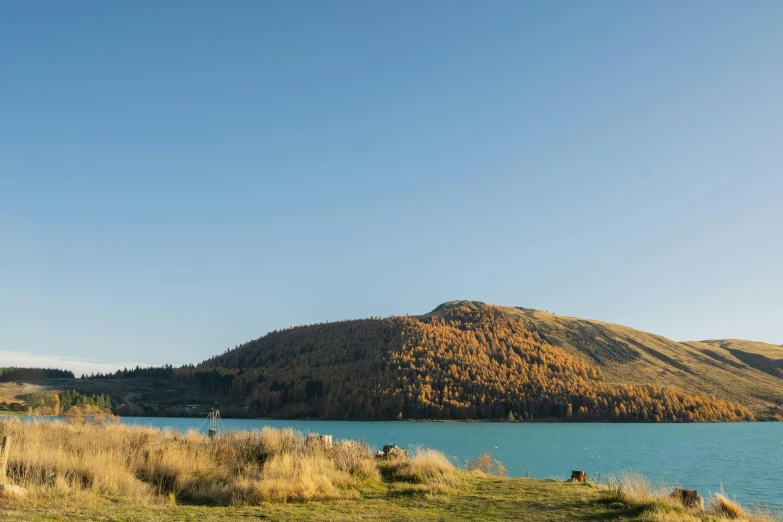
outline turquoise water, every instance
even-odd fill
[[[224,429],[249,430],[270,426],[278,428],[290,427],[303,432],[330,434],[337,438],[365,440],[377,448],[390,442],[405,447],[417,444],[438,449],[460,461],[488,452],[504,464],[511,476],[566,479],[572,470],[579,469],[596,476],[629,472],[643,473],[653,481],[697,489],[703,494],[720,491],[721,485],[729,495],[746,504],[761,502],[777,509],[783,509],[783,423],[673,424],[483,423],[361,422],[339,421],[291,421],[227,419],[223,421]],[[122,422],[183,430],[202,426],[202,419],[162,418],[123,418]]]

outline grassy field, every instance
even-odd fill
[[[43,391],[47,391],[49,387],[45,385],[41,385],[25,383],[2,382],[4,383],[0,383],[0,403],[20,403],[24,402],[21,397],[26,394],[33,393],[38,393]]]
[[[32,384],[12,383],[0,383],[0,416],[19,416],[24,414],[20,409],[24,402],[21,396],[30,393],[45,391],[45,387]]]
[[[639,520],[637,508],[608,502],[599,488],[583,485],[540,481],[529,479],[508,479],[485,476],[468,477],[459,487],[446,494],[429,495],[414,487],[397,484],[386,484],[382,487],[364,490],[358,499],[336,499],[321,501],[264,503],[258,506],[240,506],[222,507],[188,506],[163,507],[103,506],[84,509],[43,507],[32,509],[10,508],[2,512],[4,521],[98,521],[121,520],[144,522],[159,521],[221,521],[259,519],[268,520],[348,521],[371,520],[525,520],[533,521],[602,520]]]
[[[669,488],[657,490],[638,477],[613,479],[609,486],[496,476],[480,470],[502,470],[488,458],[468,463],[465,470],[437,451],[413,447],[409,455],[377,460],[366,443],[340,440],[331,445],[307,438],[292,430],[265,429],[260,432],[228,433],[212,439],[195,432],[186,434],[114,424],[98,424],[81,421],[28,424],[11,419],[0,421],[0,431],[12,437],[8,480],[29,490],[24,499],[0,498],[0,520],[12,522],[67,521],[222,521],[252,519],[273,520],[501,520],[549,521],[568,520],[711,521],[735,518],[743,509],[725,499],[714,499],[707,511],[687,509],[668,496]],[[774,520],[770,515],[757,514],[744,517],[751,520]]]

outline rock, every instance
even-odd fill
[[[696,508],[702,510],[704,509],[704,499],[698,494],[697,490],[691,489],[676,488],[670,496],[680,502],[684,507],[691,508]]]
[[[569,482],[586,483],[587,481],[587,476],[585,472],[584,471],[572,470],[572,474],[570,480],[569,478]]]
[[[27,494],[27,490],[24,488],[19,486],[7,484],[0,484],[0,498],[13,499],[17,499],[19,500],[24,499]]]
[[[383,446],[383,450],[387,458],[390,457],[407,457],[407,453],[404,449],[393,444]]]
[[[388,444],[383,447],[383,450],[376,453],[376,458],[403,458],[408,456],[405,450],[393,444]]]

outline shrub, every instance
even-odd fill
[[[412,447],[410,459],[398,459],[391,464],[394,478],[402,481],[433,486],[451,487],[457,483],[458,472],[451,461],[440,451],[418,447]]]
[[[474,460],[469,460],[466,462],[466,466],[469,471],[475,471],[498,476],[506,476],[507,473],[505,468],[501,462],[493,458],[492,454],[484,453]]]

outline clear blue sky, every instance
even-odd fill
[[[304,323],[429,311],[444,300],[465,299],[529,307],[630,325],[680,340],[734,337],[783,344],[783,2],[472,2],[467,1],[387,2],[7,2],[0,4],[0,351],[108,362],[193,363],[273,329]]]

